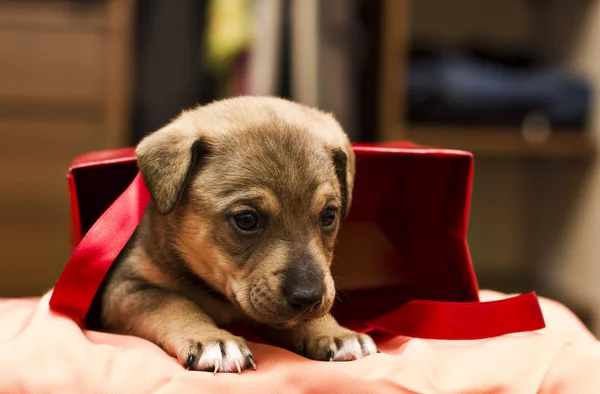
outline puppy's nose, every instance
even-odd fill
[[[285,271],[285,278],[282,285],[284,294],[287,301],[291,308],[298,312],[315,309],[321,301],[324,295],[325,290],[323,273],[320,268],[308,252],[304,251],[305,252],[293,253],[293,257],[290,262]]]
[[[296,311],[312,310],[317,308],[320,304],[324,294],[323,283],[308,287],[296,287],[287,291],[286,292],[286,298],[289,305]]]

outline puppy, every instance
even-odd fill
[[[371,337],[342,328],[329,313],[335,298],[334,281],[330,272],[337,232],[351,205],[355,168],[355,158],[348,139],[338,122],[329,114],[294,102],[272,97],[237,97],[215,102],[182,113],[169,124],[145,137],[136,148],[139,169],[151,195],[151,200],[139,227],[105,279],[94,303],[98,319],[92,325],[109,332],[134,335],[154,342],[190,370],[238,372],[257,365],[244,339],[233,335],[222,327],[239,321],[272,343],[315,360],[336,361],[354,360],[377,352]]]

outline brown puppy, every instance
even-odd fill
[[[348,138],[333,117],[318,110],[282,99],[269,97],[238,97],[212,103],[183,113],[169,124],[142,140],[136,150],[140,170],[152,197],[141,224],[105,281],[96,301],[100,329],[142,337],[160,346],[189,369],[234,372],[256,365],[244,340],[219,327],[241,321],[275,344],[317,360],[353,360],[377,352],[371,337],[340,327],[329,313],[336,292],[330,270],[336,237],[341,220],[350,208],[356,162]]]

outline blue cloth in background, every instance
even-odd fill
[[[511,67],[472,56],[458,53],[446,53],[412,60],[408,71],[408,116],[410,121],[417,122],[447,123],[489,125],[507,125],[520,126],[524,118],[531,113],[540,113],[546,116],[551,125],[573,128],[582,128],[586,126],[592,98],[592,90],[589,84],[580,77],[558,69],[537,67],[521,68]]]

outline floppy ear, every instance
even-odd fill
[[[339,147],[334,148],[332,151],[332,157],[337,177],[340,184],[342,199],[342,214],[346,217],[349,212],[352,200],[355,172],[355,156],[352,149],[349,145],[346,149]]]
[[[205,139],[187,130],[183,130],[180,125],[169,125],[145,137],[136,147],[136,154],[141,175],[159,212],[164,215],[169,214],[176,206],[182,195],[194,167],[197,163],[208,151],[208,146]]]

